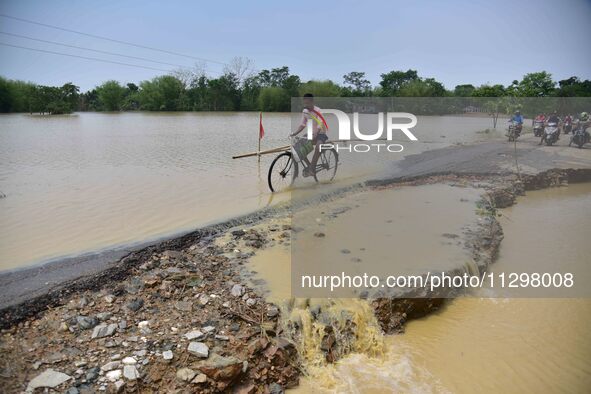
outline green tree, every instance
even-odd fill
[[[396,96],[401,87],[405,84],[415,80],[419,79],[417,71],[410,69],[406,71],[392,71],[381,75],[382,80],[380,82],[382,89],[382,95],[387,96]]]
[[[552,79],[551,75],[545,71],[540,71],[542,72],[529,73],[524,76],[517,86],[517,95],[524,97],[542,97],[551,95],[555,88],[555,83]]]
[[[343,76],[344,82],[351,95],[358,96],[368,96],[371,92],[371,85],[370,81],[366,79],[366,73],[362,72],[353,71]]]
[[[506,95],[506,91],[503,85],[498,84],[492,85],[484,84],[474,89],[472,93],[472,97],[501,97]]]
[[[233,111],[239,109],[241,99],[239,87],[239,82],[237,78],[233,73],[222,75],[220,78],[209,80],[208,85],[208,98],[211,105],[211,109],[215,111]]]
[[[582,81],[577,77],[574,76],[567,79],[558,82],[559,88],[555,91],[555,95],[561,97],[591,97],[591,80],[586,80]]]
[[[457,85],[454,90],[454,96],[459,97],[471,97],[476,88],[471,84],[464,84],[462,85]]]
[[[291,102],[291,98],[284,89],[278,87],[274,87],[266,87],[261,89],[258,99],[258,103],[259,109],[263,111],[286,112],[290,110]]]
[[[408,82],[402,85],[398,91],[398,96],[403,97],[443,97],[446,92],[444,86],[439,82],[432,78],[428,78],[424,79],[415,79]]]
[[[13,103],[14,99],[13,94],[13,90],[10,82],[4,78],[0,77],[0,112],[5,113],[9,112],[13,112]]]
[[[140,89],[138,97],[141,109],[156,111],[174,111],[179,110],[184,90],[184,84],[177,78],[170,75],[156,77],[149,81],[144,81],[140,83]]]
[[[316,80],[310,80],[300,86],[299,92],[300,96],[302,96],[307,93],[311,93],[315,96],[320,97],[339,97],[341,93],[341,87],[334,83],[333,81],[327,80],[320,81]]]
[[[125,87],[121,86],[118,81],[113,80],[105,82],[96,88],[97,95],[99,108],[103,110],[110,111],[118,111],[122,109],[124,96],[125,98],[126,91]]]

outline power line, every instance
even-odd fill
[[[54,29],[77,34],[89,37],[108,41],[120,44],[127,45],[139,48],[151,50],[192,59],[228,66],[230,64],[218,61],[184,54],[167,50],[129,42],[92,34],[82,32],[57,26],[34,21],[4,14],[0,14],[0,17],[4,17],[10,19]]]
[[[146,58],[127,55],[123,54],[100,50],[77,46],[58,42],[36,38],[7,32],[0,31],[0,34],[2,34],[26,39],[60,46],[77,49],[99,53],[118,56],[133,59],[151,62],[166,65],[179,67],[184,68],[190,68],[187,66],[153,60]]]
[[[0,45],[33,51],[57,55],[65,56],[82,59],[114,64],[140,68],[158,71],[162,71],[167,73],[171,71],[168,70],[152,67],[132,64],[102,59],[91,57],[82,56],[52,51],[34,48],[27,47],[16,45],[0,42]]]

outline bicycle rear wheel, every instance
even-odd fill
[[[338,166],[338,153],[333,149],[328,149],[321,152],[316,167],[316,172],[314,177],[317,182],[329,182],[333,180],[336,174]]]
[[[282,191],[290,187],[293,183],[298,174],[298,166],[291,152],[284,152],[276,157],[273,161],[269,169],[268,176],[268,186],[272,192],[277,192]]]

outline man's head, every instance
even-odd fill
[[[521,114],[522,113],[518,110],[516,111],[515,112],[516,117],[517,116]]]
[[[313,109],[314,107],[314,98],[313,94],[309,93],[305,93],[307,94],[304,94],[303,99],[304,107],[308,109]]]

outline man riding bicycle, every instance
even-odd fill
[[[302,120],[296,131],[289,136],[294,137],[307,127],[308,122],[311,121],[313,134],[312,143],[314,147],[314,152],[311,163],[303,172],[303,176],[311,176],[315,174],[316,166],[320,153],[320,144],[325,143],[328,139],[326,132],[328,130],[328,126],[321,112],[320,108],[314,105],[314,96],[310,93],[306,93],[303,98],[304,108],[302,112]],[[303,157],[302,160],[307,159]]]

